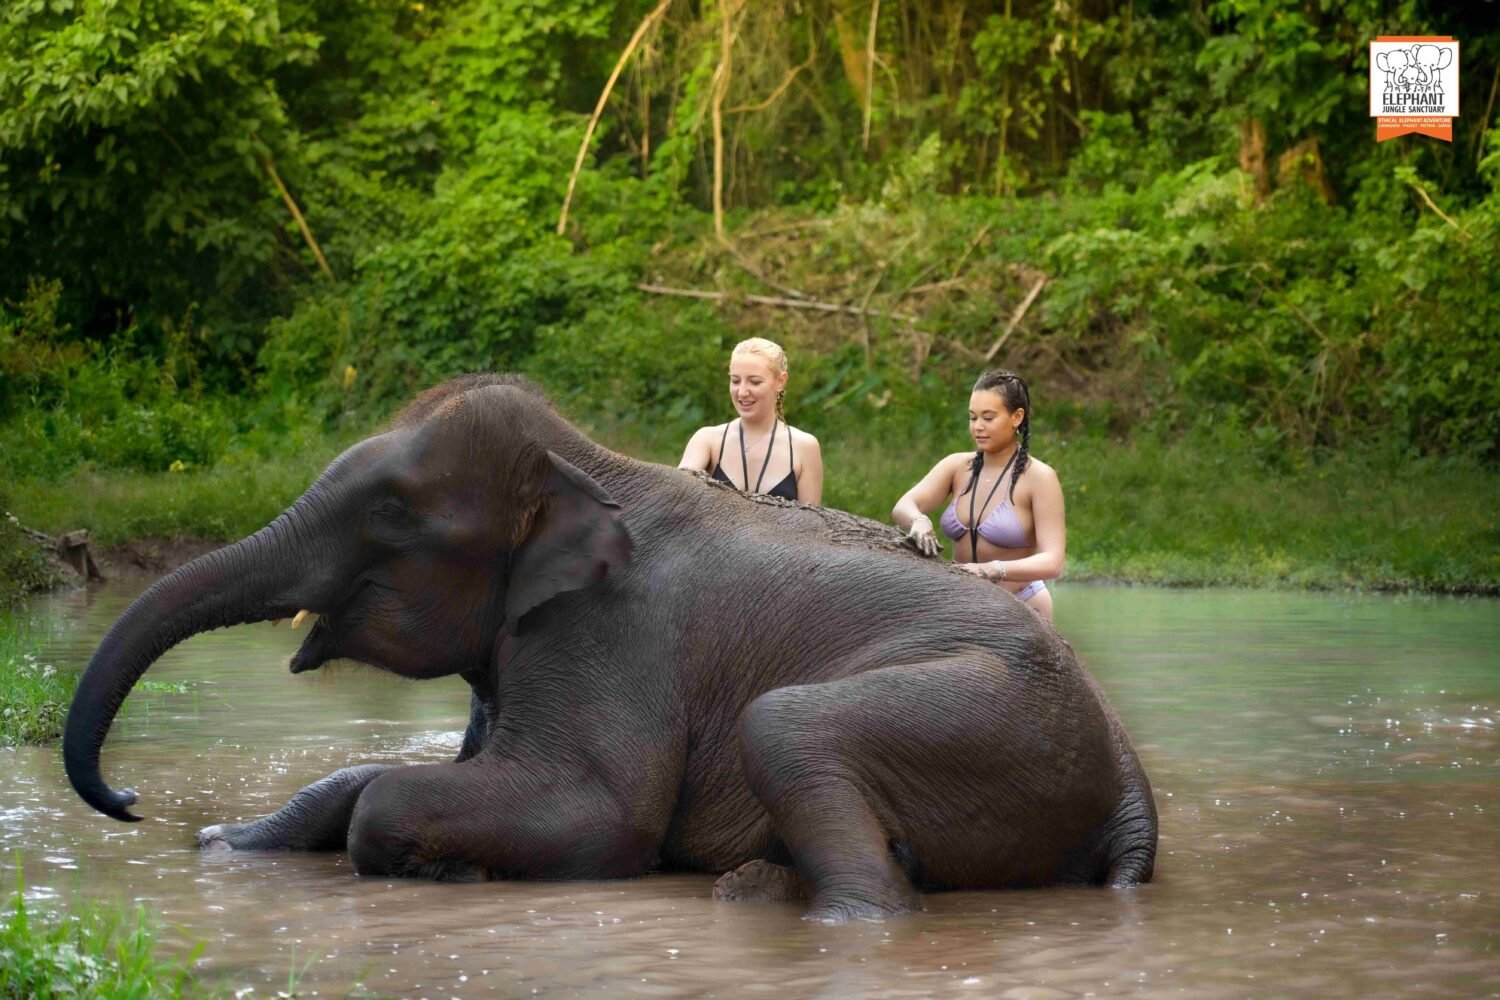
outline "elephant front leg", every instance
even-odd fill
[[[242,824],[218,824],[203,828],[197,835],[199,845],[205,849],[272,850],[338,850],[346,847],[351,817],[360,795],[372,781],[393,769],[394,765],[370,764],[342,769],[302,789],[281,810],[251,822]]]
[[[450,880],[501,878],[538,879],[599,879],[638,876],[647,870],[657,851],[669,816],[644,812],[628,789],[610,786],[591,773],[547,773],[537,765],[483,754],[462,763],[410,766],[380,777],[362,792],[351,821],[348,848],[356,871],[362,875],[423,877]]]

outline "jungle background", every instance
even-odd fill
[[[144,536],[240,537],[276,516],[336,454],[425,386],[467,369],[526,371],[585,430],[635,456],[674,463],[692,428],[730,418],[724,371],[731,345],[751,334],[780,340],[791,355],[788,418],[821,438],[829,476],[824,502],[878,518],[943,453],[965,448],[967,389],[986,366],[1017,369],[1033,386],[1036,454],[1059,470],[1069,507],[1069,577],[1143,581],[1500,592],[1500,209],[1500,4],[1300,0],[1185,2],[978,0],[552,0],[11,0],[0,13],[0,500],[7,509],[0,574],[23,583],[39,574],[16,531],[88,528],[106,545]],[[1461,109],[1451,144],[1413,135],[1377,144],[1367,105],[1368,42],[1380,34],[1451,34],[1461,41]]]

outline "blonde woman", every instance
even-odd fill
[[[815,437],[788,424],[781,413],[789,371],[785,352],[779,345],[763,338],[752,338],[737,344],[732,353],[728,370],[730,397],[739,417],[727,423],[699,428],[690,438],[678,467],[701,471],[740,490],[820,505],[824,475],[819,443]]]

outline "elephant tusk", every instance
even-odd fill
[[[293,618],[291,624],[291,628],[295,629],[299,628],[303,621],[312,614],[309,610],[301,608]]]

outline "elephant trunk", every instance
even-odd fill
[[[103,781],[99,766],[100,750],[121,705],[143,673],[170,648],[193,635],[220,627],[287,616],[304,607],[318,609],[320,593],[328,590],[307,579],[313,553],[298,551],[293,508],[256,534],[190,562],[158,581],[131,604],[102,640],[80,680],[67,717],[62,747],[66,772],[73,787],[91,807],[122,822],[139,820],[127,808],[138,800],[134,790],[114,790]]]

